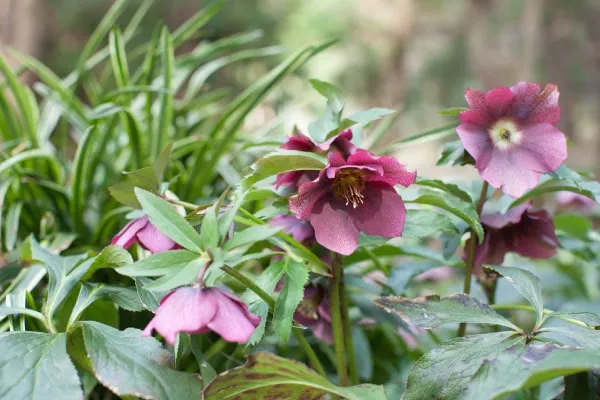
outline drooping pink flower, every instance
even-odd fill
[[[174,344],[178,333],[183,332],[194,334],[200,334],[212,331],[220,335],[226,342],[247,343],[261,319],[249,311],[247,305],[233,295],[221,289],[214,287],[208,288],[182,287],[172,291],[162,299],[154,317],[143,331],[142,336],[150,336],[154,330],[161,334],[167,342]]]
[[[137,242],[144,248],[154,253],[158,253],[166,251],[181,248],[178,244],[162,233],[150,222],[147,216],[143,216],[130,222],[118,233],[111,239],[111,244],[118,245],[127,249]]]
[[[327,153],[330,149],[335,149],[339,151],[344,155],[348,155],[354,152],[356,148],[351,141],[353,135],[351,130],[345,130],[336,135],[325,142],[321,143],[316,143],[309,137],[297,131],[293,136],[289,136],[287,141],[279,147],[283,149],[323,154]],[[275,185],[276,189],[282,186],[289,187],[295,189],[300,185],[306,182],[312,181],[318,177],[318,171],[310,170],[298,170],[282,173],[277,175]]]
[[[299,219],[295,216],[291,215],[278,215],[271,219],[269,223],[272,225],[283,227],[283,232],[291,235],[297,241],[306,245],[311,245],[314,239],[314,230],[310,224],[307,221]]]
[[[501,265],[507,253],[513,252],[525,257],[536,259],[544,259],[556,255],[556,249],[559,244],[551,217],[546,210],[531,211],[532,203],[526,203],[510,209],[506,214],[484,214],[481,219],[484,230],[484,241],[476,246],[474,274],[480,273],[482,264]]]
[[[493,89],[486,93],[471,89],[466,89],[465,96],[469,109],[460,113],[461,124],[457,128],[458,135],[465,149],[475,160],[475,165],[484,180],[494,187],[513,197],[519,197],[538,183],[540,174],[556,170],[567,158],[567,148],[565,135],[555,127],[560,118],[559,93],[557,86],[549,83],[541,92],[538,84],[521,82],[511,87],[502,87]]]
[[[575,211],[584,212],[589,212],[595,210],[598,205],[598,203],[592,199],[586,196],[571,192],[567,191],[562,191],[557,194],[557,202],[563,209],[567,209]]]
[[[331,321],[331,316],[329,302],[326,295],[326,291],[320,286],[310,284],[305,287],[303,300],[301,301],[294,314],[294,320],[308,327],[312,328],[315,337],[328,344],[333,344],[333,339]]]
[[[378,157],[363,149],[359,149],[346,158],[337,151],[331,151],[328,156],[328,164],[314,181],[303,183],[298,190],[298,194],[290,198],[289,203],[290,209],[298,218],[308,220],[314,229],[317,242],[328,249],[347,256],[355,251],[358,245],[359,232],[386,237],[396,237],[401,235],[404,227],[406,211],[402,198],[394,189],[394,185],[408,186],[415,181],[416,173],[409,171],[393,157]]]

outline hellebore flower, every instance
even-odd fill
[[[318,178],[313,181],[304,183],[298,188],[298,194],[289,199],[289,209],[301,219],[308,220],[314,229],[317,242],[328,249],[347,256],[355,251],[358,246],[359,232],[386,237],[395,237],[401,235],[404,227],[406,211],[403,201],[393,186],[399,184],[407,187],[415,181],[416,173],[409,171],[395,159],[391,157],[377,157],[362,148],[345,158],[337,150],[329,153],[327,167],[320,171]]]
[[[509,252],[514,252],[522,256],[534,259],[543,259],[551,257],[556,254],[556,249],[559,244],[551,217],[546,210],[531,212],[532,203],[526,203],[510,209],[506,214],[488,214],[482,216],[481,221],[484,228],[484,241],[476,246],[475,259],[475,273],[479,272],[483,264],[499,265],[503,262],[505,254]]]
[[[118,233],[111,239],[111,244],[120,246],[126,249],[130,248],[136,241],[144,248],[154,253],[158,253],[180,248],[178,244],[162,233],[150,222],[147,216],[143,216],[130,222]]]
[[[284,227],[283,232],[284,232],[290,235],[297,241],[304,244],[312,245],[314,238],[314,230],[310,224],[307,221],[299,219],[295,216],[291,215],[278,215],[271,219],[269,223],[274,226]]]
[[[557,194],[557,201],[560,206],[565,209],[570,209],[576,211],[584,212],[588,212],[592,211],[597,207],[598,203],[592,199],[586,196],[571,192],[567,191],[562,191]]]
[[[520,197],[525,191],[534,187],[538,182],[541,173],[553,171],[560,167],[567,157],[566,136],[555,127],[560,118],[559,93],[557,86],[549,83],[540,93],[540,87],[536,84],[521,82],[509,88],[505,87],[496,88],[485,93],[467,88],[465,96],[469,109],[460,113],[461,122],[456,131],[465,149],[475,160],[475,166],[479,171],[482,178],[495,188],[499,188],[510,197]]]
[[[330,307],[329,302],[326,296],[325,290],[321,287],[310,284],[304,288],[304,297],[297,308],[294,314],[294,320],[308,327],[312,328],[315,337],[328,344],[333,344]]]
[[[325,142],[320,144],[316,143],[309,137],[297,131],[293,136],[288,137],[288,140],[279,147],[282,149],[318,153],[324,154],[333,148],[345,155],[352,154],[357,148],[351,143],[352,135],[352,130],[345,130],[336,135]],[[318,171],[308,170],[298,170],[278,174],[276,178],[275,187],[277,190],[281,185],[295,189],[303,183],[316,179],[318,175]]]
[[[200,334],[212,331],[220,335],[225,341],[243,344],[247,342],[260,322],[260,318],[249,311],[247,305],[233,295],[221,289],[214,287],[209,288],[181,287],[170,292],[162,299],[154,317],[143,331],[142,336],[150,336],[154,329],[163,336],[169,344],[174,344],[178,333],[183,332],[194,334]]]

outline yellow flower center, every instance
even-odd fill
[[[522,134],[517,127],[513,121],[507,120],[500,120],[493,125],[489,131],[490,137],[494,143],[495,147],[496,147],[502,150],[506,150],[516,145],[521,144],[522,140]]]
[[[352,204],[353,208],[357,208],[361,203],[363,205],[365,184],[364,181],[364,175],[362,170],[355,168],[348,168],[344,169],[341,169],[337,171],[333,182],[334,194],[348,205]]]

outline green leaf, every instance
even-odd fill
[[[315,79],[310,79],[309,81],[312,87],[323,96],[327,99],[327,105],[333,112],[337,113],[341,113],[345,105],[345,99],[343,94],[341,90],[333,84]]]
[[[154,142],[154,146],[152,150],[152,155],[154,159],[158,158],[163,146],[167,143],[171,127],[171,123],[173,119],[173,93],[171,93],[172,85],[172,79],[174,67],[174,52],[173,43],[168,28],[164,27],[161,33],[160,47],[161,49],[162,77],[162,85],[165,90],[160,96],[160,105],[158,119],[157,134],[155,138],[151,138]]]
[[[150,311],[155,312],[159,305],[160,300],[168,293],[167,291],[163,292],[153,291],[148,290],[144,287],[152,282],[152,280],[148,278],[143,277],[135,278],[135,282],[138,295],[144,307]]]
[[[435,328],[444,324],[450,323],[488,324],[501,325],[520,332],[520,329],[495,311],[487,305],[474,298],[464,294],[456,294],[441,298],[436,295],[415,298],[391,297],[378,298],[374,300],[376,304],[391,312],[395,312],[408,323],[424,328]]]
[[[441,166],[453,166],[462,165],[466,164],[469,156],[465,150],[460,140],[459,140],[449,142],[444,145],[436,163],[436,165]],[[453,133],[455,132],[449,131]]]
[[[486,360],[494,360],[501,353],[524,344],[524,339],[515,335],[511,332],[499,332],[480,335],[474,335],[455,339],[445,343],[421,357],[414,365],[408,377],[406,390],[403,395],[403,400],[444,399],[462,399],[464,394],[473,376]]]
[[[470,194],[459,188],[457,185],[445,182],[441,180],[424,178],[418,176],[415,183],[416,185],[428,187],[441,190],[442,191],[452,195],[467,203],[473,203],[473,200]]]
[[[413,278],[433,268],[439,267],[444,264],[435,260],[423,260],[404,264],[398,267],[392,269],[390,275],[386,284],[393,289],[396,295],[400,295],[404,293],[408,284],[412,281]]]
[[[552,312],[545,317],[550,318],[556,318],[567,322],[574,323],[580,326],[584,326],[589,329],[596,330],[600,330],[600,317],[596,314],[589,312],[562,312]],[[600,338],[600,333],[598,333],[598,337]]]
[[[128,85],[130,76],[125,47],[120,29],[116,27],[110,32],[109,39],[109,43],[110,57],[114,76],[118,87],[123,88]]]
[[[182,286],[192,284],[196,281],[199,274],[206,264],[206,260],[199,258],[189,263],[179,271],[171,273],[145,286],[145,289],[153,291],[157,291],[161,292],[173,289]]]
[[[423,237],[427,237],[437,234],[435,233],[447,232],[458,233],[457,229],[452,220],[446,215],[431,211],[425,210],[408,210],[402,235],[404,237],[415,237],[419,238]]]
[[[326,162],[322,156],[308,152],[289,150],[278,150],[264,156],[253,165],[253,173],[246,177],[242,183],[245,187],[249,187],[257,182],[280,173],[298,170],[321,170],[326,166]]]
[[[479,218],[476,211],[471,203],[464,202],[455,197],[446,196],[432,191],[427,191],[416,199],[409,202],[418,204],[431,205],[447,211],[451,213],[466,222],[476,234],[480,243],[482,242],[484,235],[483,229],[479,221]]]
[[[600,183],[591,181],[583,182],[580,183],[567,181],[560,179],[551,179],[539,185],[511,203],[509,209],[524,203],[531,199],[547,193],[566,191],[582,195],[588,197],[597,202],[600,202]]]
[[[592,228],[592,224],[590,220],[584,216],[573,214],[562,214],[554,216],[553,221],[556,230],[564,232],[584,241],[588,241],[588,234]]]
[[[285,265],[285,281],[282,289],[280,292],[276,302],[273,317],[273,321],[276,332],[283,342],[287,342],[291,333],[294,312],[302,299],[304,295],[304,286],[308,280],[308,270],[303,264],[292,260],[288,260]]]
[[[104,248],[93,260],[91,264],[81,279],[82,281],[89,280],[97,269],[115,268],[134,263],[130,253],[122,247],[117,245],[111,245]]]
[[[569,326],[551,327],[545,327],[539,330],[537,337],[544,340],[548,340],[554,343],[570,346],[574,346],[583,348],[600,350],[600,333],[595,330],[591,330],[586,328],[582,328],[578,326],[568,325]]]
[[[169,353],[162,349],[161,344],[153,338],[146,338],[141,336],[141,331],[131,328],[121,331],[96,322],[86,321],[77,325],[81,332],[88,361],[94,375],[100,382],[114,393],[120,396],[134,396],[144,398],[175,400],[192,398],[197,399],[201,398],[202,383],[195,375],[173,370],[168,367],[170,357]]]
[[[202,241],[200,236],[194,229],[175,209],[171,204],[155,195],[142,189],[136,188],[135,192],[138,200],[142,206],[150,221],[159,231],[190,251],[194,251],[198,253],[202,253]]]
[[[365,125],[397,112],[394,110],[383,108],[373,108],[366,111],[355,113],[342,120],[339,124],[335,124],[327,119],[328,123],[324,124],[316,129],[318,127],[313,126],[313,130],[310,134],[315,140],[320,142],[329,139],[338,133],[357,124]],[[324,137],[322,131],[320,130],[327,129],[326,133]],[[309,132],[311,127],[309,126]]]
[[[71,187],[71,217],[74,224],[74,228],[77,233],[84,233],[84,215],[86,198],[89,194],[88,189],[91,174],[90,167],[92,158],[90,152],[92,151],[93,139],[97,132],[97,128],[94,126],[86,130],[78,146],[73,163],[73,167]]]
[[[200,234],[201,240],[204,247],[214,252],[220,241],[219,226],[218,226],[216,205],[212,205],[206,212],[202,221],[201,229]]]
[[[463,111],[467,110],[468,109],[464,107],[451,107],[453,108],[448,108],[438,111],[438,114],[448,116],[457,116]]]
[[[45,321],[44,315],[39,312],[27,308],[15,307],[10,307],[0,306],[0,320],[9,315],[26,315],[37,319],[41,321]]]
[[[258,242],[270,238],[281,230],[281,227],[274,226],[267,224],[255,225],[235,233],[232,239],[226,242],[224,248],[225,250],[229,251],[239,247]]]
[[[279,357],[272,354],[259,352],[249,355],[246,364],[242,367],[231,370],[218,376],[204,389],[204,400],[240,400],[247,399],[251,396],[258,398],[299,399],[320,398],[328,394],[336,395],[349,400],[386,400],[384,387],[373,385],[362,385],[345,388],[335,386],[326,379],[299,362]]]
[[[199,254],[188,250],[172,250],[170,251],[153,254],[146,258],[140,260],[133,264],[116,269],[117,272],[123,275],[135,277],[140,276],[159,276],[176,273],[193,261],[199,259]]]
[[[29,332],[19,332],[17,333],[0,333],[0,347],[2,351],[0,355],[0,398],[9,399],[45,400],[50,399],[78,400],[83,398],[77,371],[73,365],[66,351],[66,334],[49,334]]]
[[[539,278],[529,271],[514,267],[490,266],[485,267],[498,273],[506,279],[529,303],[533,305],[536,310],[538,324],[541,322],[543,314],[543,302]]]

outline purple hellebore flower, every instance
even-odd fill
[[[571,192],[567,191],[562,191],[557,194],[557,201],[560,206],[566,209],[571,209],[576,211],[585,212],[593,211],[598,205],[598,203],[592,199],[586,196]]]
[[[559,93],[557,86],[549,83],[541,92],[538,84],[521,82],[511,87],[499,87],[485,93],[471,89],[465,90],[465,97],[470,109],[460,113],[461,122],[456,131],[465,149],[476,161],[475,166],[479,171],[482,178],[495,188],[501,188],[503,192],[512,197],[519,197],[538,183],[540,174],[555,170],[560,167],[567,157],[567,148],[565,135],[555,127],[560,118]]]
[[[172,291],[163,297],[154,317],[143,331],[142,336],[150,336],[154,329],[163,336],[169,344],[174,344],[178,333],[185,332],[192,334],[200,334],[212,331],[220,335],[225,341],[243,344],[247,342],[260,322],[260,318],[249,311],[247,305],[233,295],[221,289],[214,287],[208,288],[182,287]]]
[[[321,153],[325,153],[334,148],[346,155],[352,154],[357,148],[351,143],[352,135],[352,130],[344,130],[323,143],[316,143],[309,137],[297,131],[293,136],[289,136],[287,141],[279,147],[282,149],[293,150],[306,152]],[[309,170],[311,171],[298,170],[278,174],[276,178],[275,187],[277,189],[281,186],[286,186],[295,189],[304,183],[316,179],[318,175],[318,171]]]
[[[150,222],[147,216],[143,216],[130,222],[118,233],[111,239],[111,244],[120,246],[127,249],[137,242],[144,248],[154,253],[158,253],[181,248],[178,244],[162,233]]]
[[[322,287],[309,284],[304,288],[304,297],[297,308],[294,314],[294,320],[308,327],[312,328],[315,337],[328,344],[333,344],[333,338],[331,320],[330,306],[325,291]]]
[[[299,219],[295,216],[291,215],[277,215],[271,219],[269,223],[274,226],[280,226],[285,228],[282,231],[290,235],[297,241],[304,244],[312,245],[314,238],[314,230],[310,224],[307,221]]]
[[[404,227],[406,210],[402,199],[393,186],[399,184],[407,187],[416,180],[416,172],[410,172],[393,157],[378,157],[363,149],[359,149],[346,158],[335,150],[328,154],[328,166],[320,172],[318,178],[313,181],[302,184],[298,190],[298,194],[289,199],[289,209],[301,219],[308,220],[314,229],[317,242],[328,249],[347,256],[354,252],[358,246],[359,232],[386,237],[396,237],[401,235]]]
[[[559,244],[551,217],[546,210],[531,212],[532,203],[526,203],[510,209],[506,214],[491,214],[483,215],[481,219],[485,234],[483,243],[477,245],[475,254],[474,273],[479,274],[482,264],[498,265],[503,262],[505,254],[509,252],[514,252],[522,256],[534,259],[543,259],[551,257],[556,254],[556,249]]]

